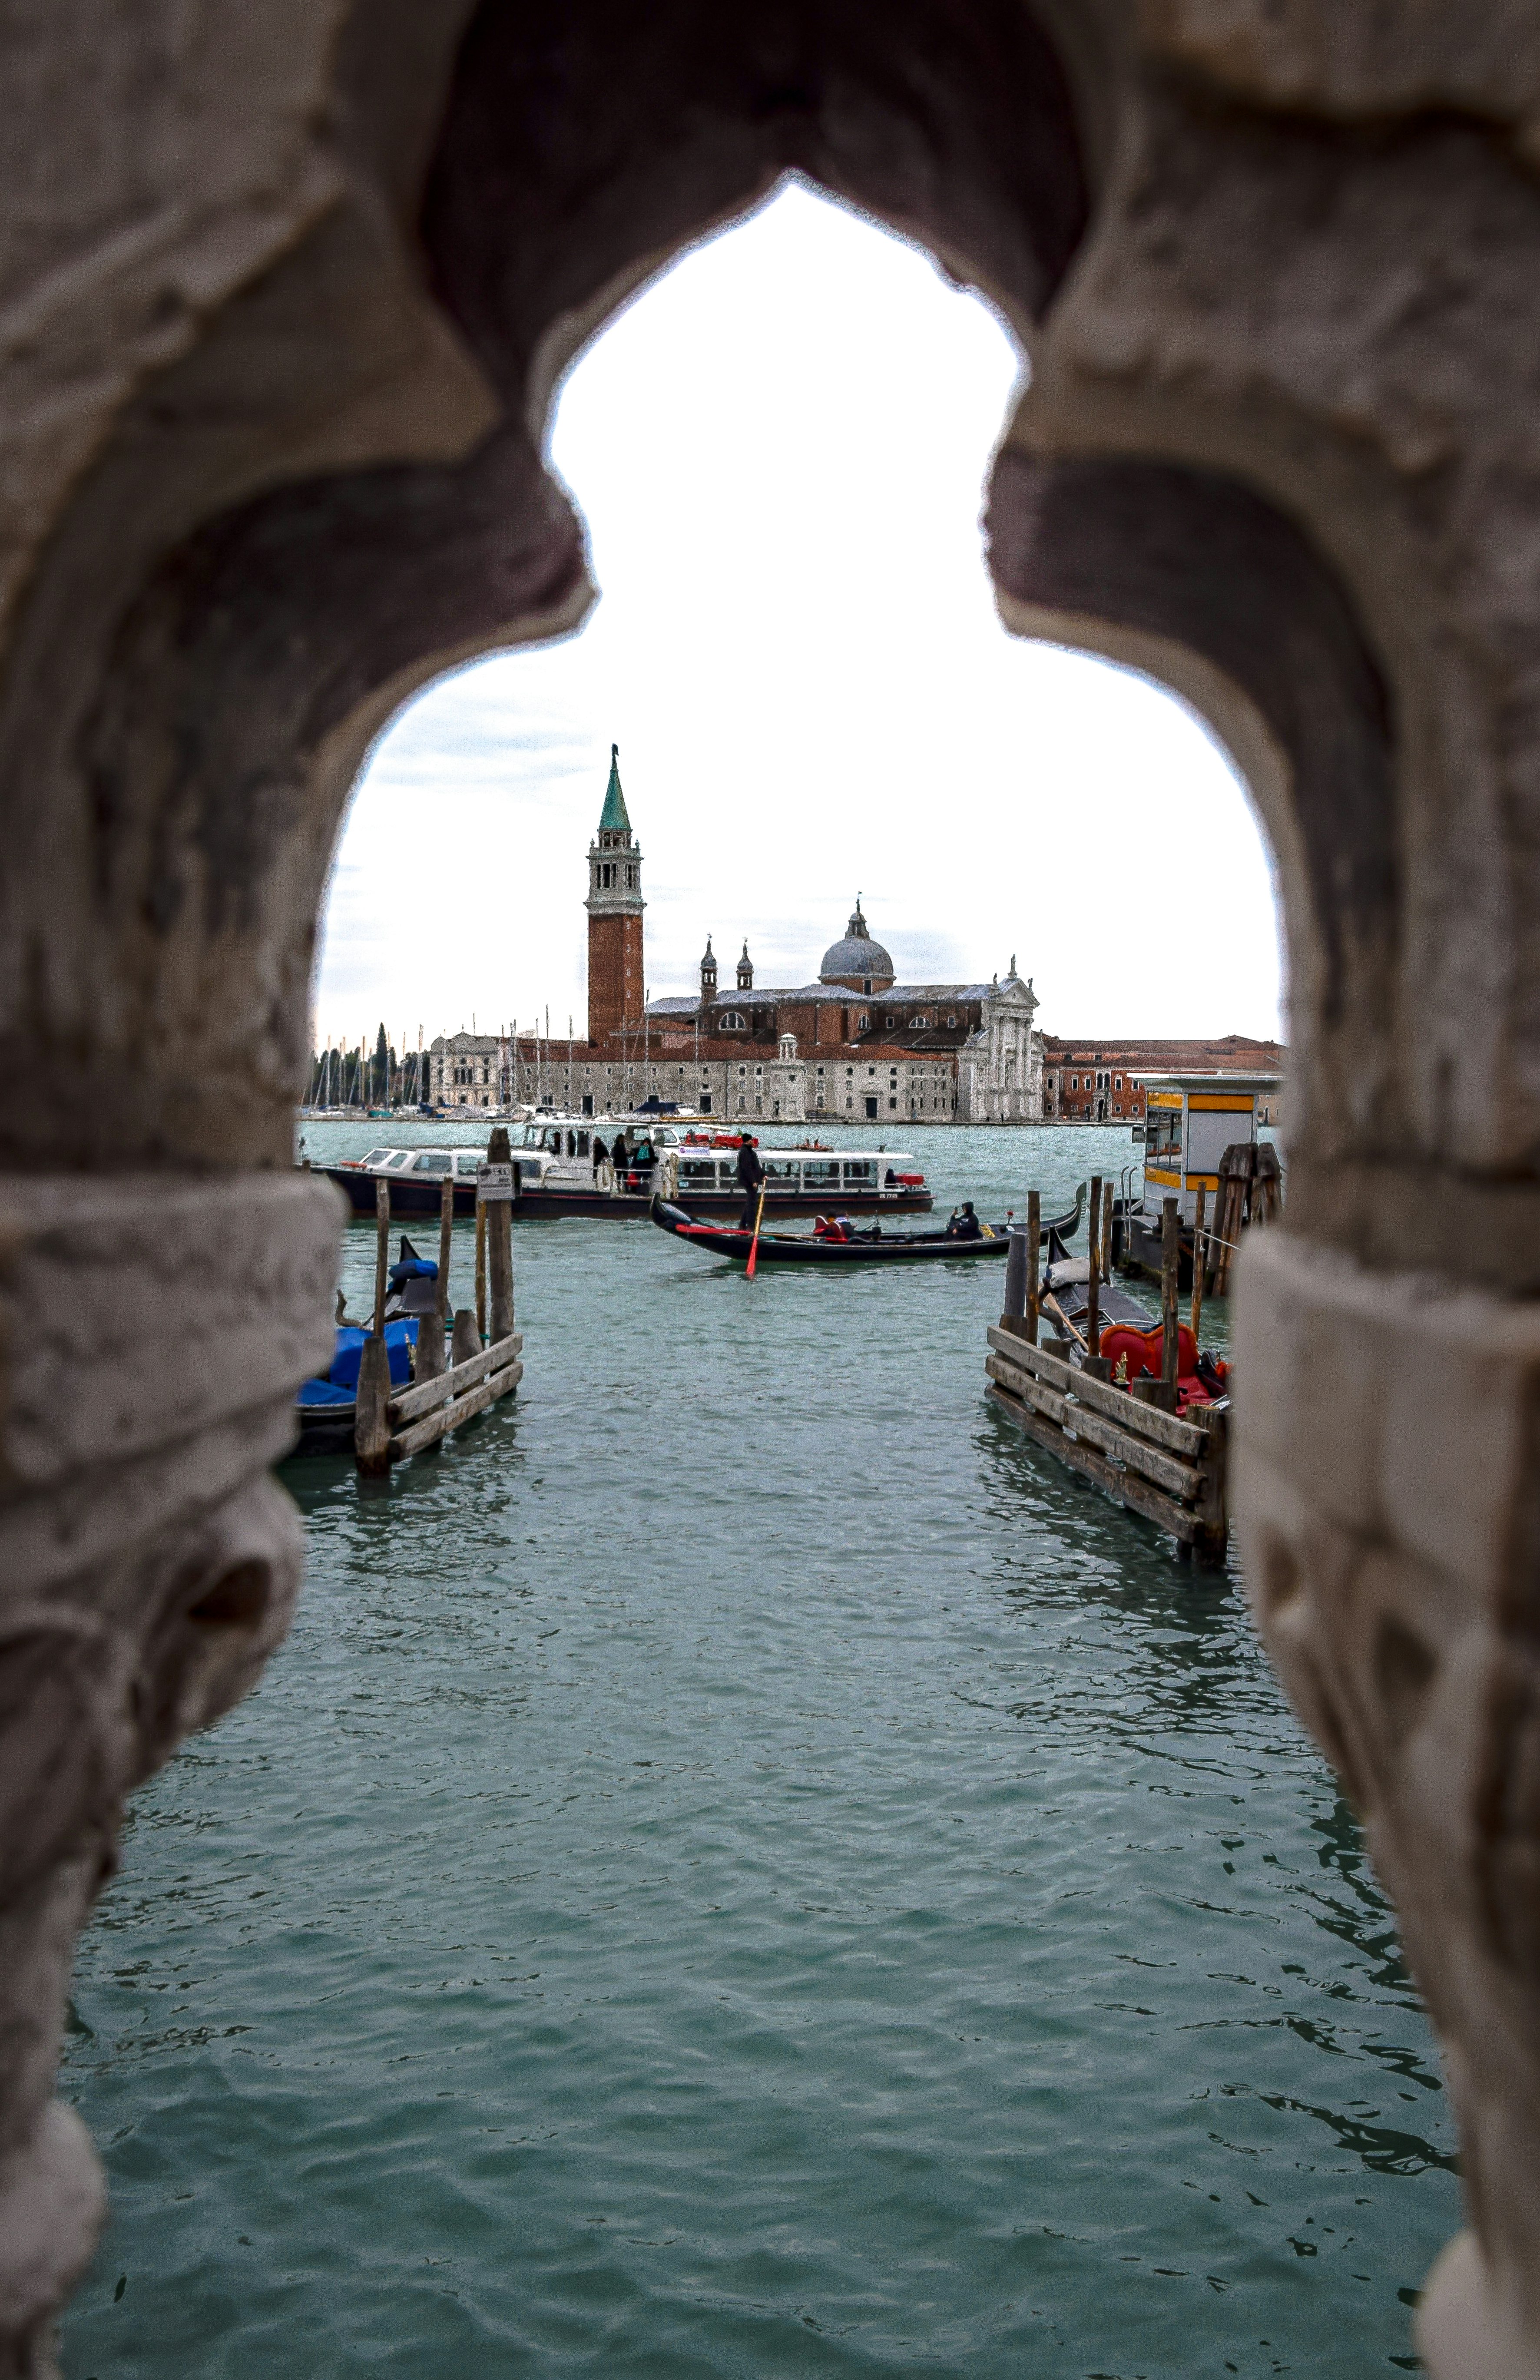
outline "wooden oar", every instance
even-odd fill
[[[746,1278],[752,1280],[756,1273],[758,1250],[766,1191],[766,1182],[763,1178],[760,1184],[753,1235],[746,1268]]]
[[[1040,1307],[1049,1313],[1060,1325],[1063,1332],[1085,1353],[1088,1352],[1085,1340],[1066,1315],[1055,1297],[1049,1293],[1044,1292],[1039,1300]]]

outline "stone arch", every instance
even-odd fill
[[[325,1351],[333,1220],[323,1194],[285,1169],[315,911],[336,815],[370,737],[421,677],[477,650],[570,627],[589,601],[581,526],[540,461],[550,395],[581,341],[659,264],[796,169],[925,243],[1008,314],[1035,370],[991,478],[990,560],[1007,623],[1134,660],[1188,693],[1231,741],[1269,823],[1286,901],[1296,1052],[1291,1217],[1245,1268],[1242,1512],[1260,1621],[1298,1702],[1354,1791],[1448,2047],[1469,2153],[1474,2236],[1450,2253],[1425,2323],[1438,2369],[1532,2370],[1540,2326],[1540,2064],[1532,1916],[1537,1840],[1532,1530],[1540,1068],[1535,948],[1537,419],[1540,51],[1503,36],[1504,6],[1431,7],[1396,35],[1304,1],[753,0],[742,10],[601,0],[330,0],[290,15],[215,0],[194,44],[181,13],[154,0],[104,36],[90,11],[49,10],[7,36],[18,113],[0,246],[0,321],[12,372],[0,583],[0,1012],[5,1503],[22,1651],[0,1752],[19,1810],[44,1799],[67,1726],[67,1826],[10,1893],[0,2005],[23,2050],[6,2086],[0,2203],[29,2211],[0,2266],[11,2361],[41,2369],[51,2310],[90,2248],[97,2191],[89,2153],[47,2099],[69,1939],[108,1857],[121,1792],[255,1672],[292,1598],[296,1554],[261,1471],[284,1440],[292,1382]],[[89,55],[98,139],[83,166],[55,131]],[[253,1253],[238,1282],[224,1268],[233,1233]]]

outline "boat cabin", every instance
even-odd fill
[[[1146,1203],[1158,1206],[1166,1196],[1178,1196],[1182,1221],[1190,1225],[1195,1219],[1197,1191],[1206,1190],[1208,1215],[1214,1214],[1219,1184],[1219,1165],[1226,1147],[1256,1141],[1258,1109],[1276,1100],[1283,1080],[1278,1074],[1240,1075],[1222,1070],[1200,1074],[1140,1075],[1146,1102],[1144,1166]]]

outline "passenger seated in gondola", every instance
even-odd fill
[[[848,1243],[854,1236],[849,1216],[842,1214],[835,1216],[819,1216],[815,1222],[814,1236],[819,1239],[840,1243]]]
[[[950,1239],[975,1240],[983,1236],[981,1225],[975,1212],[972,1201],[964,1201],[960,1211],[954,1210],[945,1228],[944,1236]]]

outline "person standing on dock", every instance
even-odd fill
[[[737,1179],[744,1193],[745,1201],[740,1221],[740,1229],[752,1231],[756,1220],[758,1189],[765,1177],[765,1171],[753,1140],[746,1131],[740,1142],[736,1165]]]

